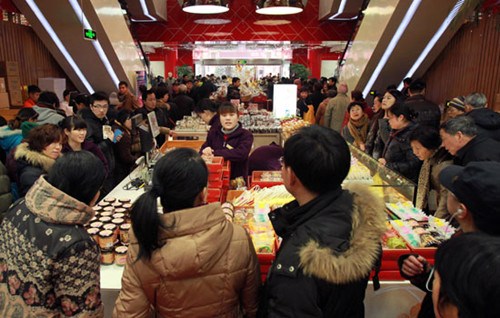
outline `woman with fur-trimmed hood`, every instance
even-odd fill
[[[382,200],[374,196],[366,186],[354,185],[342,190],[341,184],[347,175],[350,167],[350,152],[344,139],[335,131],[319,126],[311,126],[301,130],[285,142],[282,172],[285,187],[297,199],[283,207],[270,213],[270,219],[276,232],[283,240],[267,279],[263,301],[260,310],[260,317],[364,317],[364,307],[363,302],[370,273],[381,253],[380,238],[384,231],[386,218]]]
[[[62,137],[61,132],[58,126],[53,124],[44,124],[31,130],[25,142],[19,144],[13,152],[13,158],[8,159],[8,167],[10,176],[15,176],[15,180],[18,186],[20,196],[23,197],[29,189],[42,174],[48,173],[57,158],[61,155],[62,145]]]

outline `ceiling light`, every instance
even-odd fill
[[[213,14],[224,13],[229,11],[228,4],[228,0],[214,0],[210,1],[202,0],[177,0],[181,6],[183,11],[188,13],[197,14]],[[211,2],[208,5],[207,2]]]
[[[273,26],[290,24],[292,22],[288,20],[260,20],[253,23],[256,25],[262,25]]]
[[[266,15],[285,15],[301,13],[306,5],[308,0],[258,0],[256,6],[256,13]]]
[[[227,24],[231,23],[231,20],[227,19],[196,19],[198,20],[194,20],[194,23],[206,25],[220,25]]]

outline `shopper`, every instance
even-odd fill
[[[116,108],[118,111],[122,109],[124,109],[129,112],[135,111],[136,109],[140,108],[140,104],[136,97],[130,92],[128,83],[125,81],[120,81],[118,85],[119,92],[118,93],[118,97],[119,103]]]
[[[186,148],[180,148],[169,152],[157,162],[153,175],[153,188],[141,196],[135,204],[131,212],[132,226],[128,256],[122,280],[122,287],[114,308],[113,317],[149,317],[152,311],[159,317],[246,317],[254,317],[257,309],[257,291],[259,283],[259,275],[257,259],[252,243],[244,229],[227,221],[220,207],[220,203],[205,204],[208,175],[206,164],[194,150]],[[157,201],[159,197],[163,213],[158,213]]]
[[[21,108],[18,112],[15,118],[9,121],[7,125],[0,127],[0,146],[3,151],[7,154],[14,148],[21,143],[23,138],[22,134],[21,125],[25,122],[31,122],[35,123],[38,117],[38,113],[31,108]]]
[[[309,91],[307,87],[302,87],[299,92],[299,97],[296,104],[297,105],[296,110],[296,116],[301,117],[299,118],[304,118],[304,114],[308,112],[309,108],[308,106],[313,104],[309,97]]]
[[[373,109],[373,116],[370,121],[369,130],[367,135],[367,139],[365,147],[365,152],[371,156],[373,156],[373,152],[374,148],[375,140],[377,136],[379,128],[379,121],[384,119],[385,112],[382,108],[382,104],[383,96],[382,94],[376,94],[374,97],[372,111]]]
[[[122,137],[120,142],[114,144],[115,168],[113,172],[114,178],[114,183],[117,184],[125,178],[131,173],[137,159],[140,156],[141,148],[139,136],[137,133],[133,133],[131,115],[125,110],[120,110],[117,115],[113,125],[114,132],[118,129],[122,131]]]
[[[441,126],[440,133],[443,145],[454,157],[454,164],[460,165],[464,166],[470,162],[477,161],[500,161],[500,143],[484,135],[478,135],[478,130],[473,119],[469,116],[459,116],[444,122]]]
[[[241,82],[240,78],[236,77],[233,77],[232,80],[232,84],[228,86],[227,93],[227,99],[230,100],[239,100],[240,98],[240,91],[239,87],[241,86]]]
[[[336,96],[337,92],[333,90],[328,90],[326,94],[326,98],[320,103],[318,108],[316,112],[315,119],[316,124],[320,125],[321,126],[325,126],[324,120],[324,116],[326,111],[326,108],[330,100]]]
[[[71,152],[85,150],[90,152],[96,156],[102,162],[105,169],[105,174],[110,173],[106,157],[105,156],[98,146],[91,141],[86,139],[87,133],[87,124],[81,117],[77,116],[71,116],[66,118],[62,121],[60,126],[63,131],[64,135],[64,139],[62,149],[62,153],[66,153]]]
[[[156,108],[162,109],[165,115],[167,121],[166,126],[171,129],[174,129],[176,124],[175,120],[174,115],[178,107],[171,101],[169,99],[170,96],[167,88],[163,86],[159,86],[155,91],[156,103]]]
[[[364,105],[359,102],[353,102],[348,105],[347,111],[349,114],[349,119],[347,124],[342,130],[342,135],[346,141],[352,144],[356,147],[365,152],[365,145],[368,131],[369,123],[368,115],[364,111]]]
[[[449,154],[447,150],[441,147],[441,139],[437,130],[431,127],[422,126],[418,126],[409,136],[411,147],[413,152],[423,163],[419,173],[415,206],[434,216],[444,219],[449,216],[446,205],[448,191],[439,183],[439,175],[442,169],[452,164],[453,157]]]
[[[447,102],[445,108],[445,121],[452,118],[462,115],[465,113],[465,97],[463,96],[458,96]]]
[[[166,138],[170,133],[170,128],[168,128],[167,117],[163,109],[157,107],[156,96],[154,90],[150,89],[145,92],[142,97],[143,107],[138,109],[133,113],[138,114],[142,114],[144,120],[149,120],[148,114],[153,113],[156,118],[156,123],[159,130],[159,134],[155,137],[156,143],[160,148],[165,142]]]
[[[350,166],[350,152],[345,140],[335,131],[315,125],[302,129],[286,141],[284,148],[282,175],[286,189],[294,196],[296,200],[270,213],[269,216],[277,235],[283,238],[275,260],[270,268],[260,309],[263,317],[364,317],[364,307],[363,302],[370,273],[378,257],[380,249],[380,237],[385,230],[385,221],[386,217],[382,200],[374,196],[367,187],[359,185],[344,190],[341,185],[348,173]]]
[[[94,211],[91,207],[97,200],[99,189],[104,179],[104,168],[101,161],[85,150],[68,154],[57,161],[48,175],[40,177],[27,194],[24,200],[17,201],[6,214],[0,228],[0,317],[103,317],[103,308],[100,297],[100,261],[99,250],[94,240],[90,238],[84,227],[94,215]]]
[[[429,126],[433,127],[437,129],[439,127],[441,119],[441,112],[438,105],[424,98],[425,93],[426,83],[418,78],[417,80],[412,81],[408,88],[409,97],[406,99],[405,103],[416,115],[414,120],[417,123],[424,126]]]
[[[408,179],[416,183],[418,182],[418,178],[421,161],[416,157],[411,148],[409,137],[410,135],[417,125],[412,121],[415,115],[411,109],[404,103],[396,103],[387,110],[388,121],[391,128],[391,133],[383,151],[381,158],[378,159],[379,164],[387,167],[399,173]]]
[[[54,92],[45,91],[40,94],[38,99],[37,104],[32,107],[39,115],[38,118],[38,124],[53,124],[57,125],[66,117],[63,111],[58,112],[59,106],[59,100],[57,96]]]
[[[385,146],[389,139],[391,128],[388,122],[387,111],[391,107],[396,103],[404,103],[404,95],[399,91],[395,89],[390,89],[385,92],[383,96],[382,103],[381,107],[383,111],[378,120],[378,125],[375,137],[373,143],[372,157],[375,159],[379,159],[382,155]]]
[[[181,120],[186,116],[191,116],[195,106],[195,103],[193,99],[187,95],[187,88],[185,84],[180,84],[178,87],[178,94],[173,100],[177,107],[176,111],[173,115],[174,121]]]
[[[473,119],[478,129],[478,134],[488,137],[500,142],[500,114],[488,108],[487,107],[487,99],[485,95],[481,93],[470,93],[465,99],[465,107],[466,115]]]
[[[348,88],[347,83],[340,83],[337,91],[337,95],[329,101],[325,111],[324,122],[326,127],[334,130],[340,133],[345,113],[350,102],[350,98],[347,96]]]
[[[496,269],[500,268],[500,238],[477,233],[468,233],[454,238],[440,246],[437,251],[435,257],[434,283],[432,287],[434,308],[434,312],[437,317],[480,317],[489,318],[500,317],[500,272]]]
[[[500,187],[498,181],[500,177],[500,162],[473,162],[464,167],[454,165],[444,168],[439,176],[441,184],[451,193],[447,197],[447,207],[452,219],[456,220],[462,232],[482,232],[494,236],[500,236],[500,195]],[[422,304],[419,317],[433,317],[432,299],[429,290],[432,283],[430,278],[431,270],[428,261],[422,255],[402,255],[398,260],[401,274],[405,278],[418,287],[427,292]]]
[[[54,164],[55,160],[60,156],[62,148],[62,135],[58,126],[51,124],[46,124],[34,128],[30,132],[25,142],[22,142],[14,151],[13,159],[8,159],[9,174],[15,176],[15,182],[17,183],[19,194],[23,198],[29,189],[42,174],[48,173]]]
[[[237,110],[230,102],[223,102],[219,108],[219,112],[221,128],[217,130],[212,130],[208,133],[206,142],[201,147],[200,153],[206,157],[219,156],[231,162],[231,172],[230,179],[233,180],[241,176],[246,183],[248,175],[248,157],[252,147],[253,141],[253,136],[251,132],[243,128],[238,121],[239,117]]]
[[[218,114],[218,105],[208,98],[203,98],[205,99],[200,100],[196,106],[194,110],[199,117],[208,125],[210,126],[210,130],[219,130],[222,128],[220,118]]]

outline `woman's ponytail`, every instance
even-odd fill
[[[158,231],[161,224],[157,203],[158,195],[155,190],[149,190],[140,196],[133,206],[131,213],[131,218],[133,230],[139,244],[139,252],[136,260],[138,260],[143,257],[149,260],[151,257],[152,253],[158,246]]]

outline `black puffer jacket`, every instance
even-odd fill
[[[441,112],[439,106],[425,99],[423,95],[415,95],[406,99],[405,104],[417,114],[415,122],[422,126],[430,126],[438,129],[440,124],[441,116]]]
[[[500,162],[500,143],[492,139],[482,135],[478,135],[471,140],[465,145],[460,149],[456,152],[454,160],[454,164],[464,166],[473,161],[495,161]]]
[[[392,130],[389,139],[386,143],[382,157],[386,159],[386,167],[399,173],[408,179],[416,183],[417,183],[421,164],[422,163],[414,154],[411,147],[409,138],[412,131],[416,128],[416,124],[411,122],[407,127],[396,131]]]
[[[497,141],[500,141],[500,114],[490,109],[486,108],[482,108],[480,109],[476,109],[469,112],[465,115],[472,118],[478,128],[479,134],[489,137]]]
[[[324,194],[301,206],[295,201],[269,214],[276,232],[283,240],[280,249],[272,266],[266,284],[259,315],[261,317],[364,317],[364,308],[363,301],[370,272],[379,255],[380,237],[384,230],[385,215],[383,202],[377,198],[364,186],[354,185],[347,191],[341,189]]]

